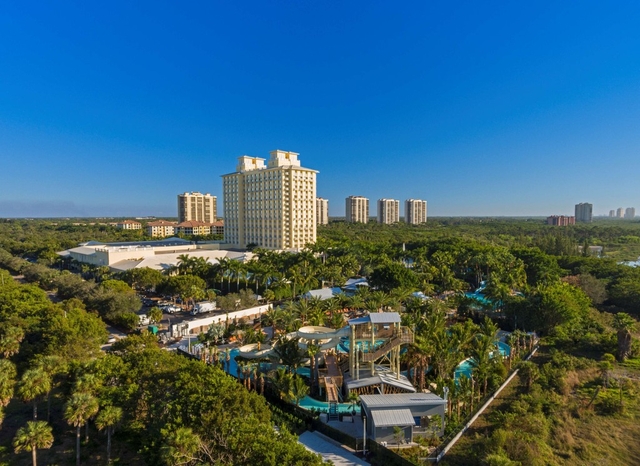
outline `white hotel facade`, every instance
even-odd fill
[[[270,158],[266,164],[263,158],[245,156],[239,157],[235,173],[223,175],[223,199],[225,226],[224,233],[225,242],[239,248],[244,248],[251,243],[263,248],[279,250],[299,250],[316,240],[316,170],[301,167],[297,153],[279,150],[270,152]]]

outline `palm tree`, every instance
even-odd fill
[[[18,393],[25,403],[33,401],[33,420],[37,421],[37,405],[40,397],[51,390],[51,378],[42,368],[36,367],[37,368],[28,369],[23,375],[20,381],[18,389]]]
[[[102,430],[106,428],[107,434],[107,463],[111,464],[111,437],[116,424],[122,419],[122,410],[120,407],[112,406],[107,406],[102,409],[96,419],[96,425],[99,430]]]
[[[51,393],[53,389],[57,385],[55,376],[66,371],[66,365],[64,361],[60,356],[52,355],[47,355],[38,359],[37,363],[37,367],[42,369],[51,379],[51,386],[49,391],[47,391],[47,422],[50,422],[51,400]]]
[[[6,359],[0,359],[0,408],[6,407],[13,396],[16,380],[15,380],[17,373],[15,366],[12,362]],[[0,423],[1,425],[1,418]]]
[[[309,388],[304,381],[300,376],[294,375],[290,388],[290,393],[291,401],[295,402],[296,406],[299,406],[300,402],[309,392]]]
[[[635,321],[629,314],[622,312],[615,315],[613,325],[617,332],[618,347],[617,352],[617,357],[619,361],[624,361],[631,353],[632,338],[631,333],[635,326]]]
[[[81,426],[90,418],[97,413],[99,408],[98,401],[93,396],[88,393],[80,392],[76,392],[71,397],[65,406],[64,415],[66,421],[71,425],[76,426],[76,465],[80,466],[80,438]]]
[[[32,460],[33,466],[37,466],[37,462],[36,451],[38,448],[43,449],[47,449],[51,447],[53,443],[53,439],[52,428],[44,421],[28,421],[26,426],[21,427],[17,432],[13,442],[14,449],[16,453],[23,451],[31,450],[32,454]]]
[[[21,327],[13,326],[6,328],[0,338],[0,353],[2,353],[5,358],[9,358],[18,352],[20,348],[20,345],[25,336],[24,331]]]

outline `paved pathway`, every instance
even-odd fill
[[[307,431],[300,435],[299,440],[308,450],[320,454],[325,461],[330,461],[337,466],[367,466],[370,464],[356,456],[332,440],[318,432],[311,432]]]

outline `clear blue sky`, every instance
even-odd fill
[[[344,197],[363,194],[373,202],[379,198],[426,198],[431,216],[572,214],[575,202],[592,202],[597,215],[617,207],[640,206],[640,2],[434,2],[296,1],[3,2],[0,18],[0,216],[176,215],[176,194],[186,191],[210,192],[221,197],[221,174],[234,171],[238,155],[266,156],[275,148],[299,152],[303,166],[319,170],[317,195],[330,199],[330,215],[344,215]]]

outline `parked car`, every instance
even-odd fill
[[[183,311],[182,310],[180,307],[172,305],[166,305],[168,306],[164,306],[164,308],[160,308],[164,311],[170,314],[171,314]]]

